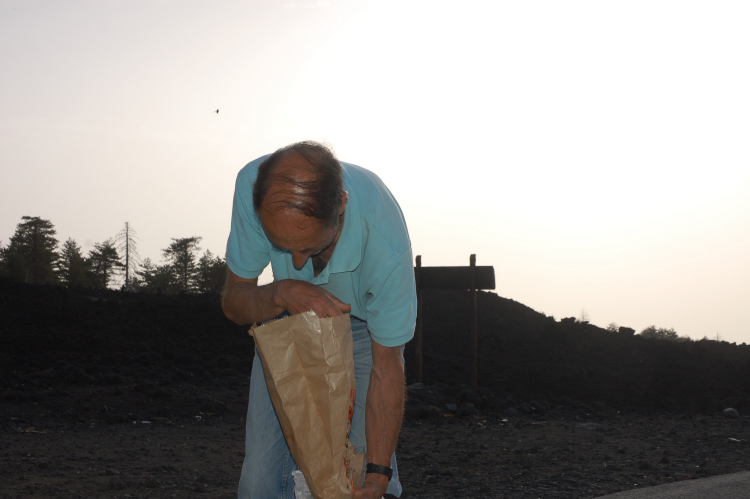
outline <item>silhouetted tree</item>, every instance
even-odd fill
[[[183,291],[190,292],[194,285],[194,278],[196,267],[196,254],[200,249],[198,245],[202,238],[196,236],[188,238],[172,238],[172,242],[169,247],[163,250],[163,256],[167,260]]]
[[[29,283],[38,284],[55,283],[54,267],[58,257],[56,250],[58,242],[55,237],[56,232],[52,223],[39,217],[22,216],[23,221],[17,225],[15,234],[11,237],[8,247],[2,250],[3,270],[5,275],[13,279]]]
[[[657,328],[652,325],[641,331],[640,336],[645,338],[661,340],[672,341],[690,341],[690,338],[686,336],[679,336],[677,332],[672,328],[668,329],[664,328]]]
[[[115,238],[117,244],[117,248],[122,256],[122,262],[124,270],[124,290],[133,290],[133,280],[136,275],[137,267],[140,257],[137,252],[136,247],[136,232],[130,227],[129,222],[125,222],[124,228],[119,232]]]
[[[10,277],[10,273],[8,267],[7,256],[7,252],[8,248],[4,248],[0,242],[0,277]]]
[[[87,286],[88,280],[86,262],[79,245],[71,238],[63,242],[57,267],[57,274],[60,282],[64,285],[69,286]]]
[[[96,243],[93,250],[90,250],[87,260],[88,278],[91,287],[103,289],[107,287],[113,278],[123,265],[120,260],[117,250],[112,239],[108,239],[102,243]]]
[[[133,284],[134,289],[140,290],[149,293],[176,293],[179,289],[175,279],[174,273],[169,265],[155,265],[148,257],[140,263],[140,268],[136,273],[136,277]]]
[[[213,256],[209,250],[206,250],[198,262],[196,270],[195,279],[196,286],[198,291],[204,293],[221,293],[226,277],[226,271],[227,267],[223,258]]]

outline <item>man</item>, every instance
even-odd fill
[[[351,313],[357,390],[350,438],[358,452],[365,452],[367,465],[364,482],[354,490],[354,499],[400,497],[401,491],[394,453],[403,415],[404,389],[403,345],[413,336],[416,314],[416,298],[411,246],[403,215],[395,199],[377,176],[363,168],[338,161],[326,147],[312,142],[296,143],[249,163],[238,175],[235,190],[231,228],[226,255],[228,270],[222,305],[226,316],[238,324],[261,323],[285,313],[296,314],[312,310],[321,318]],[[269,397],[257,351],[253,363],[247,420],[246,451],[239,488],[239,498],[294,498],[291,472],[296,468]],[[258,287],[258,276],[270,262],[274,276],[274,282]]]

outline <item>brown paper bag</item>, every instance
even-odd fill
[[[321,319],[313,312],[306,312],[254,327],[250,330],[261,358],[270,395],[292,455],[303,474],[315,499],[351,499],[353,484],[358,486],[362,475],[363,455],[355,456],[353,446],[348,440],[356,388],[353,357],[353,344],[349,314]]]

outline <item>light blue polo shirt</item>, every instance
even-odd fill
[[[372,338],[381,345],[389,347],[402,345],[413,337],[416,318],[416,298],[412,250],[406,224],[398,203],[384,184],[374,173],[355,165],[341,162],[345,190],[348,194],[344,223],[341,234],[329,262],[320,274],[315,278],[311,258],[300,271],[293,266],[290,252],[276,248],[266,236],[252,203],[252,190],[258,167],[267,156],[263,156],[246,165],[238,174],[236,182],[230,235],[227,242],[226,261],[230,270],[240,277],[250,279],[258,277],[270,262],[275,280],[292,279],[305,281],[318,285],[352,307],[351,315],[366,322]]]

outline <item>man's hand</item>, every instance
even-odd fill
[[[264,322],[278,316],[285,311],[292,315],[312,310],[320,317],[331,317],[340,315],[351,311],[351,306],[342,302],[330,293],[319,287],[307,282],[288,279],[274,282],[263,286],[258,286],[257,279],[245,279],[238,276],[228,269],[226,282],[222,299],[222,307],[225,314],[229,319],[240,325]]]
[[[388,483],[387,476],[376,474],[366,474],[364,482],[360,488],[354,488],[353,493],[353,499],[382,499],[386,491]]]
[[[351,305],[344,303],[327,291],[313,284],[303,281],[287,279],[276,282],[276,287],[273,299],[276,304],[291,315],[302,313],[312,310],[320,318],[337,316],[351,311]]]

